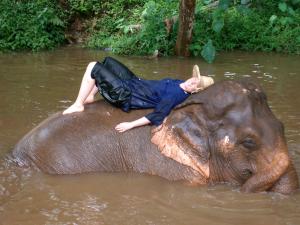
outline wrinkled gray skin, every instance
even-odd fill
[[[199,184],[213,184],[223,182],[240,185],[242,191],[247,192],[273,191],[288,194],[298,189],[298,177],[289,156],[282,123],[275,117],[268,106],[265,95],[260,87],[248,81],[223,81],[215,84],[200,93],[191,96],[171,113],[161,127],[157,128],[146,126],[133,129],[121,134],[113,129],[120,122],[134,120],[146,114],[150,110],[134,110],[129,113],[125,113],[103,101],[87,105],[84,112],[71,114],[63,116],[60,111],[44,121],[21,139],[12,152],[12,157],[20,165],[37,167],[44,172],[52,174],[72,174],[88,172],[108,172],[131,171],[156,175],[172,180],[183,180]]]

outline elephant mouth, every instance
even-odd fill
[[[180,142],[180,139],[174,135],[173,128],[170,128],[164,124],[159,127],[152,130],[152,135],[151,142],[157,146],[159,151],[165,156],[191,168],[200,174],[200,176],[206,180],[208,180],[210,175],[209,162],[203,162],[199,155],[192,151],[188,149],[183,147]]]

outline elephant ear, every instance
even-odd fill
[[[189,109],[186,108],[174,111],[163,123],[161,126],[152,130],[152,137],[151,141],[156,145],[161,153],[166,156],[178,162],[191,168],[199,173],[202,179],[209,179],[209,158],[210,156],[208,144],[208,136],[202,120],[195,117],[197,110],[193,109],[196,107],[189,107]]]

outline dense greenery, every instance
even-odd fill
[[[157,49],[161,55],[173,55],[176,40],[178,21],[174,23],[172,32],[167,32],[164,19],[178,16],[179,0],[39,0],[0,0],[0,50],[17,50],[28,49],[35,50],[52,48],[64,42],[66,37],[65,33],[74,27],[74,20],[79,19],[84,25],[85,45],[94,48],[108,48],[119,54],[151,54]],[[300,0],[219,0],[217,5],[214,0],[197,0],[193,38],[190,48],[192,55],[201,55],[208,61],[212,61],[217,51],[239,49],[250,51],[275,51],[300,54]]]
[[[211,4],[215,1],[205,0],[198,0],[195,18],[193,41],[190,48],[193,55],[201,55],[209,62],[213,61],[215,55],[217,50],[228,50],[239,49],[251,51],[274,51],[300,54],[300,0],[289,0],[285,1],[269,0],[243,0],[239,1],[225,0],[220,0],[218,5],[211,7]],[[160,53],[166,55],[172,54],[176,39],[177,23],[174,24],[174,28],[172,33],[168,34],[165,27],[164,20],[178,14],[178,0],[157,0],[155,1],[147,1],[143,7],[138,7],[129,11],[122,12],[118,19],[111,17],[105,17],[100,20],[99,27],[99,32],[95,32],[88,41],[88,46],[93,47],[110,47],[114,52],[122,54],[152,54],[156,48]],[[131,24],[142,24],[142,29],[139,31],[129,29]],[[106,30],[100,28],[107,28]]]
[[[14,0],[0,0],[0,50],[21,50],[25,49],[36,50],[53,48],[64,41],[64,29],[65,25],[61,11],[56,5],[57,5],[56,1],[42,0],[24,0],[20,1]]]
[[[300,0],[281,1],[262,1],[258,0],[254,1],[248,0],[236,1],[224,0],[220,2],[218,9],[212,10],[206,9],[205,5],[198,4],[196,15],[196,22],[194,26],[194,37],[193,42],[190,48],[194,55],[201,54],[208,61],[212,61],[211,55],[214,47],[218,50],[227,50],[240,49],[250,51],[273,51],[300,54]],[[203,47],[207,47],[207,45],[212,45],[207,48],[207,52],[203,52]]]
[[[170,0],[161,0],[159,1],[143,1],[146,3],[128,11],[124,9],[119,10],[118,18],[115,18],[116,14],[114,14],[104,17],[98,21],[98,27],[99,31],[94,33],[88,41],[88,46],[93,47],[101,47],[106,46],[111,48],[115,52],[121,54],[150,54],[157,50],[164,54],[171,54],[175,43],[176,34],[174,32],[171,37],[167,34],[164,22],[165,18],[167,18],[177,14],[178,8],[178,1]],[[141,25],[141,28],[135,28],[131,25]]]

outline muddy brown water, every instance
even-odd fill
[[[191,186],[181,182],[171,182],[158,177],[146,175],[117,173],[109,174],[88,174],[69,176],[51,176],[27,169],[13,168],[5,157],[19,139],[27,132],[48,116],[69,106],[76,96],[86,64],[90,61],[101,59],[111,53],[106,52],[86,50],[74,47],[67,47],[52,52],[32,53],[0,54],[0,159],[0,223],[5,225],[20,224],[24,225],[47,224],[106,224],[110,225],[143,224],[160,225],[164,224],[181,225],[203,224],[210,225],[238,225],[242,224],[269,225],[300,225],[300,191],[290,196],[263,193],[257,194],[244,194],[239,192],[238,188],[225,185],[206,187]],[[211,74],[217,80],[251,77],[261,84],[268,95],[269,103],[277,117],[285,124],[285,131],[290,153],[295,164],[298,174],[300,174],[300,101],[299,93],[300,79],[300,57],[275,54],[234,52],[220,54],[215,63],[210,65],[198,58],[187,59],[172,57],[151,60],[140,57],[116,57],[143,78],[159,79],[167,76],[185,79],[191,72],[193,64],[198,63],[203,74]]]

